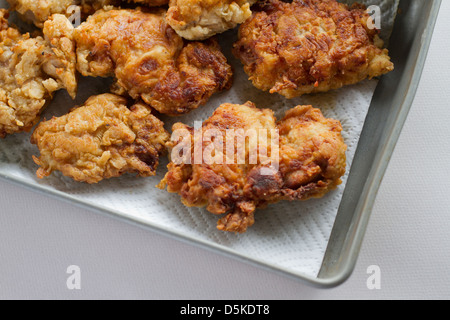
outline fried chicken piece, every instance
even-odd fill
[[[45,39],[40,36],[33,38],[28,34],[22,34],[16,29],[9,26],[7,19],[9,13],[5,10],[0,10],[0,138],[4,138],[8,134],[30,130],[38,121],[40,113],[51,99],[54,92],[62,88],[66,88],[72,97],[75,97],[77,88],[75,53],[74,43],[72,39],[73,27],[60,17],[56,15],[46,22],[44,29]]]
[[[128,2],[150,6],[158,6],[167,4],[170,0],[7,0],[10,4],[12,9],[20,13],[25,20],[33,23],[38,27],[42,28],[45,21],[47,21],[52,14],[63,14],[69,17],[76,12],[70,6],[78,6],[80,9],[80,14],[85,17],[93,13],[98,10],[108,6],[118,6],[122,3],[126,3]]]
[[[258,0],[171,0],[169,4],[169,9],[167,15],[167,21],[181,37],[190,40],[203,40],[217,34],[233,28],[250,18],[252,13],[250,7]]]
[[[34,162],[40,166],[37,172],[39,179],[50,175],[53,171],[57,170],[77,181],[92,183],[97,183],[104,179],[120,176],[125,173],[136,173],[143,177],[155,175],[160,156],[165,150],[165,144],[170,138],[161,121],[154,116],[150,108],[142,103],[138,103],[128,108],[126,99],[112,94],[103,94],[89,98],[83,106],[74,109],[69,114],[40,123],[32,135],[31,142],[37,145],[40,151],[40,158],[33,156]]]
[[[49,43],[52,50],[52,55],[49,56],[47,62],[42,65],[46,74],[60,81],[63,88],[67,90],[72,99],[76,97],[78,82],[76,72],[76,53],[75,42],[73,38],[73,25],[69,23],[65,16],[58,14],[53,14],[44,24],[43,33],[46,40]]]
[[[185,43],[166,22],[164,10],[146,12],[139,9],[133,10],[122,10],[99,11],[87,19],[73,34],[77,44],[77,69],[85,76],[99,76],[104,77],[115,76],[116,82],[113,88],[113,92],[122,95],[126,93],[134,99],[140,98],[163,114],[175,115],[187,113],[205,103],[215,92],[230,88],[232,78],[232,70],[225,57],[221,52],[217,41],[213,40],[204,43],[196,42]]]
[[[295,0],[291,3],[272,0],[261,4],[260,12],[255,12],[251,18],[241,25],[239,32],[239,40],[234,44],[233,54],[243,62],[245,71],[256,88],[273,93],[278,93],[288,98],[293,98],[304,94],[328,91],[359,82],[367,78],[374,78],[392,71],[394,67],[388,55],[388,50],[383,48],[383,41],[378,37],[379,30],[369,28],[367,24],[369,16],[360,4],[350,8],[333,0]]]
[[[45,21],[47,21],[51,15],[56,14],[66,14],[67,10],[71,5],[75,4],[75,0],[7,0],[12,8],[10,9],[17,11],[22,17],[25,21],[34,23],[38,27],[42,28]]]
[[[254,213],[256,209],[284,200],[304,200],[321,197],[338,186],[346,169],[346,146],[341,135],[342,128],[339,121],[325,118],[319,109],[308,106],[298,106],[286,112],[285,117],[277,123],[272,110],[256,108],[253,103],[248,102],[244,105],[222,104],[200,128],[195,129],[180,123],[174,124],[172,139],[168,144],[171,154],[171,161],[168,166],[168,172],[158,187],[181,196],[183,204],[189,207],[204,207],[213,214],[226,214],[218,223],[218,229],[226,231],[243,233],[254,224]]]

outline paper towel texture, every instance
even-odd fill
[[[341,186],[321,199],[316,199],[305,202],[283,202],[255,212],[256,223],[246,234],[236,235],[216,230],[217,217],[209,213],[205,209],[188,208],[181,204],[179,196],[154,188],[166,173],[167,160],[163,158],[156,177],[146,178],[139,178],[129,175],[92,185],[77,183],[56,172],[44,180],[38,180],[35,174],[37,168],[32,159],[32,155],[39,155],[37,148],[29,143],[30,134],[23,133],[8,137],[0,142],[0,175],[5,176],[31,184],[45,191],[55,190],[69,194],[85,203],[107,208],[131,218],[136,218],[150,225],[181,234],[189,238],[206,242],[275,267],[306,276],[315,277],[319,270],[338,209],[348,175],[348,170]],[[358,84],[327,93],[302,97],[290,100],[255,89],[244,72],[240,62],[231,55],[231,45],[236,39],[236,29],[219,36],[223,51],[234,68],[234,84],[231,90],[216,95],[205,105],[187,115],[174,118],[162,117],[168,130],[174,122],[183,122],[191,126],[196,121],[207,119],[219,105],[226,102],[240,104],[250,100],[261,108],[272,108],[279,119],[286,110],[297,105],[310,104],[321,109],[325,116],[340,120],[343,126],[343,136],[348,146],[347,165],[350,168],[369,106],[377,84],[377,80],[367,80]],[[82,78],[80,82],[79,93],[76,101],[72,101],[65,92],[57,92],[54,100],[44,113],[43,118],[49,118],[67,113],[73,106],[81,104],[91,95],[107,92],[111,81],[107,79],[94,79]],[[361,1],[367,5],[379,5],[382,16],[382,37],[387,41],[394,21],[398,0]],[[5,0],[0,2],[0,7],[7,7]]]

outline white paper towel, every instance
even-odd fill
[[[37,148],[29,143],[29,134],[17,134],[0,141],[0,174],[5,175],[29,182],[46,190],[58,190],[69,194],[85,202],[111,209],[170,231],[175,231],[188,237],[216,244],[237,253],[276,267],[313,277],[318,274],[347,179],[346,175],[341,186],[321,199],[316,199],[305,202],[283,202],[258,211],[255,216],[256,222],[246,234],[238,235],[222,232],[216,229],[217,216],[212,215],[204,209],[186,207],[182,205],[178,196],[155,188],[156,184],[165,176],[167,160],[163,159],[156,177],[146,178],[139,178],[129,175],[120,178],[104,181],[97,185],[89,185],[75,182],[56,172],[44,180],[37,179],[35,173],[37,167],[30,156],[39,154]],[[216,95],[204,106],[185,116],[174,118],[163,117],[168,130],[172,124],[179,121],[192,125],[194,121],[206,119],[212,114],[216,107],[225,102],[234,103],[254,102],[259,108],[273,108],[277,117],[281,117],[286,110],[300,104],[310,104],[321,109],[325,116],[340,120],[343,126],[343,136],[348,146],[347,159],[350,168],[362,128],[377,82],[376,80],[364,81],[356,85],[323,94],[311,95],[289,100],[275,94],[264,93],[254,88],[242,68],[240,62],[231,55],[231,45],[236,39],[236,29],[226,33],[219,37],[224,52],[235,71],[234,84],[231,90]],[[65,92],[59,92],[44,114],[45,118],[62,115],[75,105],[81,104],[91,95],[106,92],[111,80],[83,78],[80,82],[79,95],[74,103]],[[382,13],[382,35],[386,41],[390,33],[397,8],[398,1],[379,0],[361,1],[367,5],[379,5]],[[5,1],[0,1],[0,6],[5,7]]]

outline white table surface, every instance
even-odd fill
[[[342,285],[333,289],[316,289],[302,283],[142,229],[65,203],[0,180],[0,299],[287,299],[450,299],[450,293],[450,39],[448,35],[450,28],[450,1],[443,2],[421,83],[414,103],[378,195],[356,267],[351,277]],[[81,271],[81,290],[69,290],[65,282],[69,276],[66,272],[69,265],[78,265]],[[379,265],[381,289],[371,290],[367,288],[368,266]]]

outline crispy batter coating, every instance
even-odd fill
[[[57,170],[77,181],[92,183],[97,183],[102,180],[120,176],[125,173],[136,173],[144,177],[151,176],[155,174],[159,161],[159,157],[165,150],[165,144],[169,139],[169,133],[163,128],[163,123],[152,114],[150,108],[142,103],[137,103],[128,109],[126,99],[112,94],[102,94],[88,99],[84,106],[75,109],[66,115],[40,123],[32,135],[31,142],[37,145],[40,151],[40,158],[33,157],[35,162],[40,166],[37,172],[39,179],[50,175],[53,171]]]
[[[9,26],[7,20],[8,14],[7,10],[0,10],[0,138],[4,138],[8,134],[24,131],[29,131],[37,122],[41,111],[51,99],[54,92],[62,88],[67,88],[72,97],[76,96],[77,84],[75,65],[75,50],[72,38],[73,27],[57,15],[46,22],[44,30],[45,39],[40,36],[33,38],[28,34],[22,34],[16,29]]]
[[[233,28],[239,24],[250,18],[252,13],[250,7],[258,0],[170,0],[169,9],[167,15],[167,21],[181,37],[190,40],[203,40],[217,34]]]
[[[71,6],[76,5],[81,9],[80,13],[85,16],[95,13],[94,12],[107,6],[118,6],[122,3],[127,3],[127,2],[146,5],[149,6],[158,6],[167,4],[170,0],[7,0],[10,4],[12,9],[20,13],[24,19],[35,24],[37,27],[43,27],[44,22],[48,20],[51,15],[56,14],[63,14],[70,17],[75,11],[70,8]]]
[[[392,71],[394,67],[388,55],[388,50],[382,49],[383,42],[378,35],[379,30],[368,28],[369,15],[360,4],[351,8],[334,0],[295,0],[291,3],[286,3],[276,0],[272,0],[261,4],[260,12],[255,12],[251,18],[241,25],[239,32],[239,38],[233,49],[234,55],[242,61],[245,70],[256,88],[273,93],[278,93],[288,98],[293,98],[304,94],[329,91],[347,85],[354,84],[367,78],[377,77]]]
[[[11,4],[11,9],[16,11],[21,14],[25,21],[34,23],[37,27],[43,27],[44,22],[47,21],[50,16],[54,14],[65,14],[67,9],[76,2],[73,0],[6,0]]]
[[[73,25],[69,23],[65,16],[58,14],[53,14],[44,24],[43,31],[46,41],[48,41],[52,50],[51,63],[46,62],[43,66],[45,73],[54,78],[59,80],[72,98],[76,97],[77,88],[76,65],[76,55],[75,42],[73,38]]]
[[[173,128],[174,135],[168,145],[171,150],[171,161],[168,166],[169,171],[158,187],[180,195],[184,204],[190,207],[205,207],[213,214],[226,214],[218,223],[218,229],[233,232],[244,233],[254,222],[254,212],[258,208],[284,200],[306,200],[310,198],[319,198],[339,185],[346,169],[346,146],[341,135],[342,128],[339,121],[325,118],[319,109],[308,106],[298,106],[286,112],[285,117],[277,123],[272,110],[256,108],[250,101],[243,105],[225,104],[219,107],[209,120],[204,122],[202,128],[196,130],[181,123],[175,124]],[[229,137],[230,129],[234,129],[236,139]],[[203,159],[197,160],[202,152]]]
[[[164,114],[175,115],[186,113],[205,103],[215,92],[229,88],[232,80],[232,70],[225,57],[221,52],[218,44],[214,39],[204,43],[197,42],[185,43],[166,22],[164,10],[145,12],[139,9],[133,10],[119,10],[99,11],[93,15],[73,33],[77,44],[77,66],[80,73],[86,76],[99,76],[104,77],[115,76],[117,82],[113,87],[113,92],[122,95],[126,93],[134,99],[142,98],[145,102]]]

